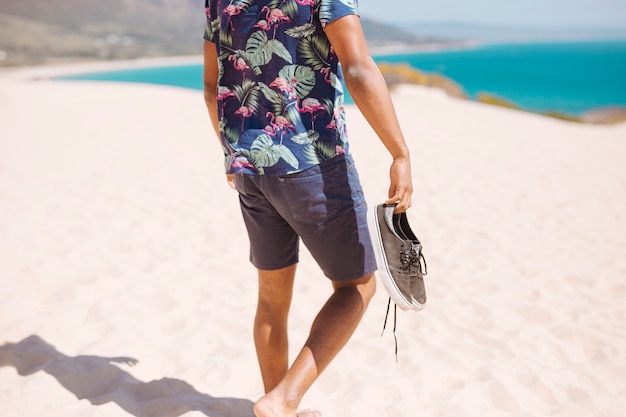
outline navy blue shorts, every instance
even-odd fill
[[[349,155],[342,155],[300,172],[283,176],[253,176],[242,174],[235,175],[235,184],[239,193],[240,203],[250,242],[250,260],[255,267],[262,270],[274,270],[287,267],[298,262],[299,238],[304,243],[327,277],[337,281],[353,280],[369,275],[377,269],[367,224],[367,206],[353,160]]]

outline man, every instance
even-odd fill
[[[388,204],[397,203],[396,214],[410,208],[412,192],[410,157],[384,79],[368,53],[355,0],[206,0],[207,25],[205,33],[204,64],[205,99],[213,125],[221,140],[225,155],[227,180],[238,191],[243,215],[250,239],[250,260],[258,270],[259,298],[254,327],[254,337],[265,393],[255,404],[254,411],[258,417],[304,417],[318,414],[297,412],[302,397],[352,335],[375,291],[374,272],[376,268],[366,217],[367,208],[348,146],[343,105],[342,66],[346,84],[355,102],[392,156]],[[307,247],[326,276],[331,279],[334,291],[313,322],[308,339],[290,367],[288,361],[287,318],[291,300],[300,238]]]

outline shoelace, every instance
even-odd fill
[[[397,322],[397,306],[394,302],[394,319],[393,334],[395,345],[395,357],[397,363],[398,361],[398,343],[396,334]],[[385,318],[383,326],[383,329],[381,333],[381,337],[382,337],[385,331],[390,309],[392,299],[389,296],[388,303]]]
[[[413,243],[410,250],[402,251],[400,253],[400,260],[402,265],[402,269],[406,270],[410,270],[414,265],[418,265],[421,270],[420,260],[423,256],[420,250],[419,255],[417,249],[418,245]]]
[[[417,264],[419,269],[419,271],[422,276],[422,277],[428,274],[427,269],[427,265],[426,260],[421,251],[420,250],[419,256],[417,260]],[[423,263],[423,268],[422,266]]]
[[[401,252],[400,256],[403,267],[409,268],[413,265],[417,265],[420,273],[418,276],[422,280],[424,275],[427,275],[427,264],[422,252],[414,250],[416,245],[412,245],[411,250]],[[397,325],[397,306],[394,302],[393,336],[394,338],[395,350],[394,350],[396,362],[398,362],[398,342],[396,333]],[[383,327],[381,334],[381,338],[383,336],[386,329],[392,299],[389,296]]]

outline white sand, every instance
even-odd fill
[[[251,337],[256,288],[255,272],[247,261],[247,240],[235,195],[223,181],[221,152],[208,121],[201,92],[145,85],[29,81],[34,72],[0,73],[0,416],[136,417],[247,417],[262,389]],[[607,127],[579,125],[445,97],[441,92],[408,86],[393,93],[414,159],[415,207],[408,213],[414,229],[423,241],[430,273],[427,277],[428,306],[422,313],[401,312],[398,318],[399,362],[395,362],[391,332],[379,338],[387,300],[382,285],[354,338],[307,395],[303,407],[320,409],[326,417],[491,417],[502,416],[619,417],[626,408],[626,214],[626,125]],[[370,203],[383,200],[386,193],[389,158],[356,109],[348,108],[352,147]],[[304,250],[297,282],[291,322],[293,353],[302,344],[313,316],[329,294],[330,287]],[[136,367],[123,363],[136,358]]]

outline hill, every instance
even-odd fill
[[[155,0],[148,2],[133,0],[110,0],[106,2],[95,0],[58,0],[53,3],[40,0],[3,0],[0,4],[0,49],[6,52],[5,64],[13,65],[39,63],[57,59],[122,59],[152,56],[191,54],[198,53],[204,24],[201,0]]]
[[[203,0],[153,0],[149,2],[134,0],[56,0],[52,2],[40,0],[0,0],[0,65],[7,66],[44,63],[59,60],[129,59],[144,57],[200,54],[202,33],[204,26]],[[393,44],[412,44],[424,42],[424,38],[392,25],[379,23],[370,19],[363,19],[363,25],[369,43],[374,46]]]
[[[413,34],[428,34],[439,39],[458,40],[471,40],[477,42],[502,43],[517,42],[545,42],[609,40],[626,39],[626,27],[595,27],[591,26],[587,27],[566,26],[556,25],[548,27],[541,26],[479,24],[456,22],[413,22],[398,24],[399,28]]]

